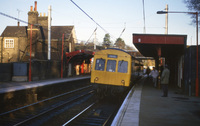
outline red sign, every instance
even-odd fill
[[[139,43],[144,44],[183,44],[183,46],[186,38],[186,35],[161,35],[145,34],[133,34],[133,43],[135,44]]]

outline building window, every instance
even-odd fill
[[[8,48],[14,48],[14,39],[5,39],[5,46],[3,47]]]

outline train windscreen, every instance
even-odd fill
[[[101,59],[103,58],[99,59],[96,59],[95,71],[96,70],[104,71],[105,65],[105,59]]]
[[[107,62],[107,66],[106,70],[109,72],[115,72],[116,66],[116,60],[108,60]]]
[[[124,60],[118,62],[118,72],[123,73],[127,73],[128,67],[128,62],[126,61],[122,61]]]

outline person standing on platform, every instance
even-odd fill
[[[150,76],[152,76],[153,80],[154,87],[157,87],[157,78],[159,74],[158,72],[155,68],[154,66],[153,69],[150,73]]]
[[[168,87],[170,74],[170,70],[168,69],[168,65],[165,65],[165,67],[161,75],[161,83],[163,92],[163,96],[161,97],[168,97]]]
[[[148,78],[149,78],[149,74],[151,71],[149,67],[147,67],[146,72]]]

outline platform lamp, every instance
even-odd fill
[[[195,14],[196,16],[196,91],[195,95],[198,96],[199,92],[199,86],[198,71],[198,12],[187,12],[173,11],[157,11],[157,14],[161,14],[174,13],[180,13]]]

